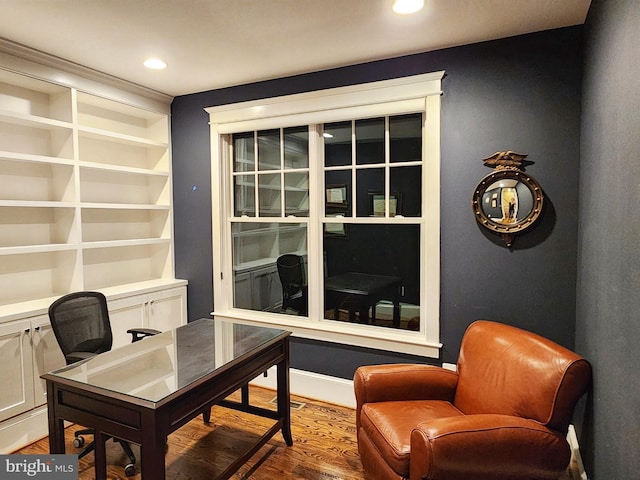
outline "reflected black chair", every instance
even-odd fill
[[[304,261],[303,257],[293,254],[284,254],[277,258],[277,267],[280,280],[282,287],[282,312],[290,308],[297,311],[299,315],[307,315],[308,311],[308,289],[306,283],[304,269]]]
[[[48,311],[53,332],[68,364],[77,362],[107,351],[111,349],[113,339],[105,295],[99,292],[91,292],[83,291],[65,295],[51,304]],[[121,445],[131,462],[125,466],[125,475],[130,476],[135,475],[135,464],[136,460],[130,445],[124,441],[113,439]],[[138,341],[147,336],[161,333],[156,330],[139,328],[126,331],[133,335],[132,342]],[[77,449],[85,445],[84,435],[93,435],[93,429],[84,429],[75,432],[74,445]],[[92,441],[77,457],[81,458],[95,449],[95,445]]]

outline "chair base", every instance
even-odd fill
[[[119,443],[130,461],[131,462],[124,466],[124,474],[129,477],[136,475],[136,470],[135,466],[136,460],[135,456],[129,443],[125,441],[110,437],[113,438],[114,442]],[[73,443],[76,448],[81,448],[86,444],[83,435],[93,435],[94,431],[91,429],[82,429],[84,430],[79,430],[74,433],[74,439]],[[95,442],[91,441],[78,455],[78,460],[95,450]]]

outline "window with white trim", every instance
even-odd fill
[[[440,101],[442,72],[209,108],[211,130],[214,282],[214,316],[288,329],[303,337],[434,357],[439,356],[439,269]]]

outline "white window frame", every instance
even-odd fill
[[[438,358],[442,345],[439,338],[440,288],[440,110],[441,82],[445,71],[431,73],[357,85],[206,108],[210,118],[212,175],[212,228],[214,317],[289,330],[298,337]],[[417,112],[424,112],[423,148],[422,215],[421,261],[420,332],[324,320],[313,318],[315,312],[321,310],[322,294],[314,289],[309,290],[309,318],[233,308],[233,282],[232,249],[229,217],[232,213],[233,192],[230,182],[231,159],[225,136],[240,132],[325,123]],[[296,222],[308,222],[308,251],[321,251],[321,234],[316,216],[308,218],[295,218]],[[310,185],[310,208],[319,208],[317,190],[322,188],[322,175],[316,175],[316,185]],[[321,278],[319,262],[309,262],[309,279]],[[316,136],[310,135],[309,150],[321,151],[322,145]]]

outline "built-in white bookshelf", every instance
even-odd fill
[[[128,291],[173,278],[170,151],[169,146],[169,121],[167,112],[145,108],[12,71],[0,69],[0,316],[37,306],[48,306],[54,298],[69,292],[83,289]]]
[[[0,236],[0,346],[0,384],[8,386],[0,394],[0,453],[7,454],[47,435],[46,391],[40,375],[66,365],[46,315],[50,303],[66,293],[82,290],[99,290],[107,296],[115,348],[130,343],[129,328],[171,329],[187,322],[186,280],[174,279],[169,131],[169,97],[42,54],[0,39]]]

